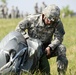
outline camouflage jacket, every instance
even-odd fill
[[[17,31],[19,31],[23,33],[25,30],[26,29],[28,29],[28,33],[30,37],[41,40],[43,43],[49,43],[48,46],[50,46],[52,49],[53,50],[60,44],[61,44],[63,40],[63,36],[65,33],[63,25],[60,19],[59,21],[58,21],[50,25],[45,25],[43,21],[42,22],[42,18],[41,14],[37,15],[31,15],[27,17],[23,20],[20,22],[16,28]]]

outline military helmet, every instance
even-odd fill
[[[52,20],[53,22],[56,18],[57,21],[59,19],[60,13],[60,8],[54,4],[47,6],[42,12],[42,14],[46,15],[44,16]]]

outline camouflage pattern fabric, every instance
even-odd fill
[[[25,33],[25,30],[28,29],[28,35],[33,38],[38,39],[43,43],[44,50],[46,48],[44,47],[50,46],[50,47],[52,50],[53,56],[57,56],[57,66],[58,64],[57,68],[60,75],[60,72],[65,72],[66,67],[67,69],[68,61],[66,57],[66,49],[64,45],[62,45],[63,38],[65,33],[64,29],[63,24],[60,19],[59,17],[60,13],[59,14],[60,11],[58,7],[54,5],[48,7],[46,7],[45,10],[47,9],[49,9],[46,11],[45,12],[45,14],[44,11],[43,12],[45,15],[45,16],[50,17],[51,17],[50,13],[51,15],[50,10],[49,12],[50,8],[54,8],[51,10],[53,10],[56,12],[56,11],[59,13],[57,13],[52,14],[56,16],[53,16],[54,18],[57,17],[58,20],[57,20],[51,24],[49,25],[45,25],[43,21],[42,20],[42,14],[34,15],[30,15],[25,18],[25,19],[20,22],[16,28],[16,30],[21,32],[22,34]],[[63,62],[64,59],[65,62]],[[43,65],[42,67],[44,68]],[[48,12],[49,14],[47,14]],[[52,57],[51,55],[50,57]],[[54,9],[55,9],[57,10],[55,10]]]

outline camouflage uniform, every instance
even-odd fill
[[[57,57],[57,69],[60,75],[60,72],[64,72],[65,73],[66,68],[67,70],[68,61],[66,57],[66,49],[64,45],[62,43],[64,34],[65,34],[64,28],[62,23],[60,19],[56,20],[55,22],[50,25],[45,25],[43,21],[42,22],[42,18],[41,14],[37,15],[31,15],[27,17],[25,18],[27,19],[22,20],[18,25],[16,29],[17,30],[21,32],[22,33],[24,33],[25,29],[28,29],[28,33],[30,37],[41,40],[43,44],[43,52],[48,45],[51,49],[51,53],[50,57],[58,56]],[[40,61],[40,70],[45,71],[43,72],[50,73],[50,67],[47,59],[45,55],[43,56],[42,57]],[[50,74],[46,74],[48,75]]]

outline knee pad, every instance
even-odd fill
[[[58,49],[58,53],[59,57],[61,55],[66,55],[66,47],[64,45],[60,45],[57,49]]]
[[[58,71],[66,71],[67,70],[68,62],[67,58],[64,56],[58,56],[57,61],[57,67]]]

